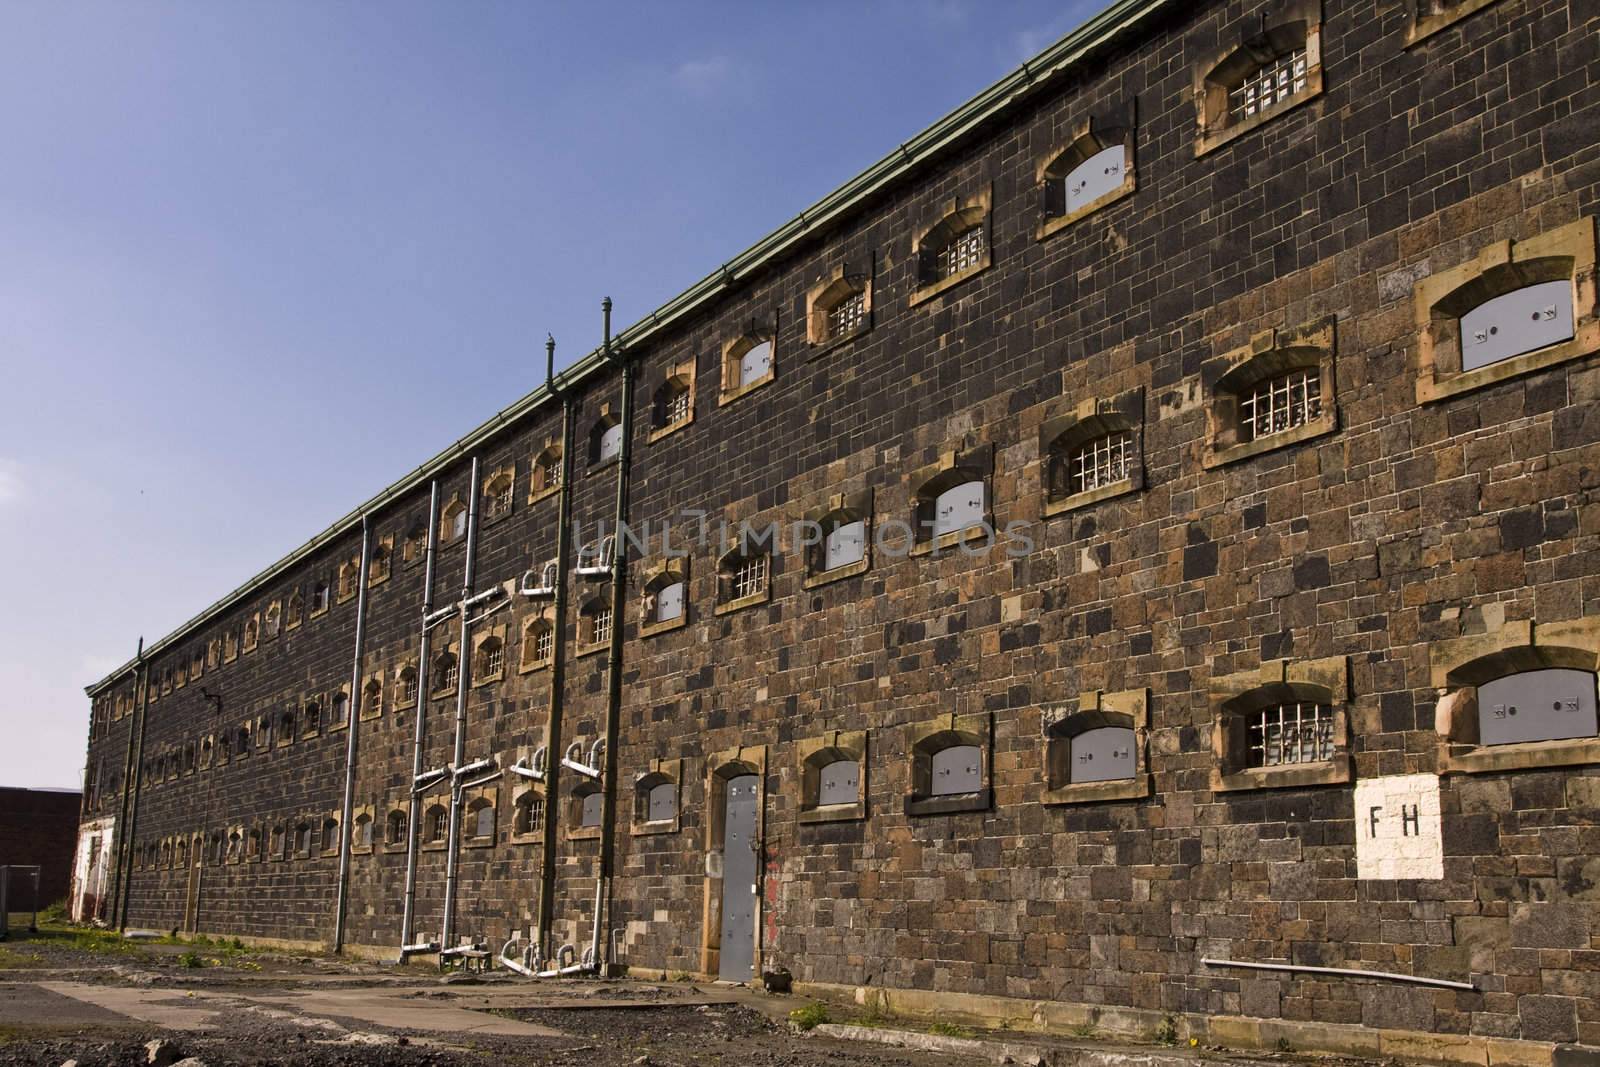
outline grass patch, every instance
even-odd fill
[[[43,957],[35,953],[23,953],[0,945],[0,969],[17,969],[41,966],[44,962]]]
[[[796,1009],[789,1013],[789,1022],[801,1031],[808,1031],[821,1024],[831,1021],[830,1013],[826,1005],[819,1003],[812,1003]]]
[[[944,1021],[938,1021],[930,1025],[927,1029],[928,1033],[940,1036],[959,1038],[975,1038],[978,1033],[974,1029],[957,1024]]]
[[[209,962],[197,953],[191,950],[178,956],[178,963],[180,967],[188,969],[199,969],[207,966]]]

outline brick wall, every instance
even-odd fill
[[[0,787],[0,865],[40,866],[37,907],[42,908],[66,899],[70,880],[74,845],[77,835],[81,794],[75,791],[57,790],[38,790]],[[9,905],[15,911],[30,908],[34,905],[32,881],[13,875]]]
[[[875,522],[911,517],[911,473],[962,447],[991,446],[990,506],[996,523],[1026,522],[1031,551],[896,558],[883,551],[865,574],[808,590],[799,551],[777,554],[769,603],[715,615],[717,547],[692,549],[686,626],[641,637],[638,588],[628,590],[613,921],[624,963],[691,972],[707,965],[708,761],[742,745],[764,757],[761,953],[807,980],[1147,1009],[1552,1041],[1600,1041],[1595,860],[1600,781],[1593,766],[1443,778],[1443,878],[1358,881],[1351,784],[1236,792],[1213,791],[1214,682],[1273,662],[1345,657],[1355,778],[1440,771],[1429,650],[1452,638],[1600,617],[1600,367],[1583,358],[1436,404],[1417,404],[1413,284],[1474,258],[1483,247],[1597,215],[1600,95],[1594,84],[1600,12],[1580,3],[1502,0],[1407,50],[1404,5],[1327,2],[1323,7],[1323,94],[1224,147],[1195,158],[1193,71],[1258,17],[1251,3],[1181,4],[1066,83],[1037,95],[766,274],[732,288],[714,312],[639,353],[631,516],[659,522],[694,508],[728,521],[794,519],[838,493],[872,489]],[[1219,361],[1260,334],[1333,320],[1335,432],[1226,466],[1207,467],[1207,393]],[[142,790],[136,841],[320,819],[341,805],[346,733],[326,731]],[[145,757],[349,683],[357,602],[347,601],[151,703]],[[1091,693],[1149,690],[1148,799],[1043,806],[1046,720]],[[1141,390],[1143,489],[1050,519],[1042,517],[1040,427],[1081,401]],[[201,930],[312,941],[331,937],[337,860],[323,856],[204,866],[195,908]],[[1082,121],[1136,102],[1137,192],[1045,240],[1037,240],[1036,170]],[[556,499],[527,503],[531,460],[561,428],[552,404],[479,453],[485,472],[516,464],[515,510],[482,526],[478,589],[555,555]],[[538,846],[510,841],[512,778],[496,784],[497,839],[461,849],[460,931],[499,938],[534,921]],[[912,733],[950,713],[988,722],[993,805],[972,813],[907,816]],[[469,690],[466,756],[512,762],[542,741],[551,672],[517,672],[525,600],[509,613],[505,679]],[[908,307],[916,283],[911,238],[953,198],[989,194],[993,266],[937,298]],[[835,729],[868,731],[864,820],[802,825],[798,743]],[[805,344],[805,293],[842,264],[874,270],[873,329],[823,353]],[[414,711],[361,723],[355,801],[383,817],[406,802]],[[423,567],[397,560],[390,580],[371,589],[365,673],[415,658]],[[405,854],[379,845],[352,866],[350,943],[395,946]],[[558,941],[588,942],[599,841],[560,835],[555,889]],[[587,430],[621,390],[611,374],[577,398],[573,517],[588,527],[611,516],[615,467],[585,470]],[[1203,957],[1369,968],[1475,981],[1473,993],[1233,972],[1200,964]],[[158,674],[271,602],[333,574],[360,546],[348,536],[149,666]],[[777,319],[776,380],[724,406],[716,402],[722,342]],[[588,746],[606,720],[605,657],[569,646],[563,734]],[[679,829],[633,835],[631,783],[656,760],[683,760]],[[135,869],[130,922],[166,928],[184,923],[189,872]],[[668,366],[696,364],[693,424],[647,444],[649,399]],[[445,852],[420,850],[418,930],[439,930]],[[425,768],[450,762],[454,699],[428,701]],[[376,533],[402,535],[427,508],[427,487],[371,516]],[[458,596],[464,547],[440,549],[435,597]],[[131,719],[117,720],[90,750],[120,768]],[[468,495],[465,464],[440,482],[442,500]],[[548,815],[565,820],[572,775]]]

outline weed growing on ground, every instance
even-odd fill
[[[789,1022],[801,1031],[808,1031],[819,1025],[830,1021],[830,1015],[826,1005],[818,1003],[812,1003],[796,1009],[789,1013]]]
[[[1173,1017],[1167,1015],[1156,1030],[1154,1036],[1158,1043],[1169,1046],[1176,1044],[1178,1035],[1175,1021]]]
[[[940,1036],[960,1038],[971,1038],[976,1037],[977,1032],[971,1028],[944,1021],[938,1021],[930,1025],[927,1029],[929,1033]]]
[[[178,957],[178,966],[188,969],[198,969],[207,966],[209,962],[194,951],[190,951],[182,954]]]

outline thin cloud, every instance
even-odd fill
[[[24,490],[24,484],[21,476],[20,465],[14,461],[6,460],[0,460],[0,504],[5,504],[21,497]]]
[[[679,65],[672,74],[672,81],[680,87],[696,94],[711,92],[721,87],[733,74],[733,62],[728,56],[715,56],[707,59],[687,61]]]

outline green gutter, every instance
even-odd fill
[[[622,349],[641,346],[684,317],[721,298],[731,286],[760,270],[855,211],[866,201],[908,176],[1063,73],[1074,69],[1115,39],[1129,33],[1151,15],[1177,5],[1178,0],[1118,0],[1107,9],[939,121],[678,296],[619,334],[614,343]],[[264,570],[145,650],[147,660],[167,650],[187,635],[360,524],[361,519],[402,498],[531,413],[558,399],[541,385],[406,476],[392,484],[284,558]],[[598,348],[557,375],[557,390],[578,386],[608,368]],[[85,689],[93,697],[132,668],[132,660]]]

